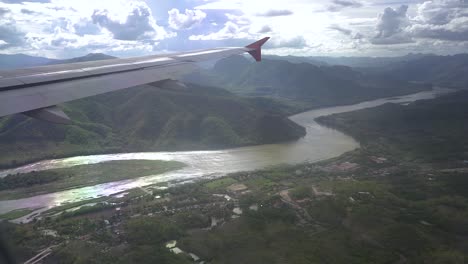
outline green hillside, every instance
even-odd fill
[[[464,91],[449,95],[432,100],[416,102],[407,106],[392,104],[386,104],[379,107],[317,118],[320,123],[342,130],[351,135],[365,145],[372,145],[377,148],[387,151],[398,151],[401,157],[411,161],[437,162],[441,161],[466,162],[468,158],[468,114],[468,92]]]
[[[57,125],[28,118],[19,114],[0,119],[0,165],[11,166],[33,160],[83,154],[130,151],[183,150],[223,148],[255,144],[261,144],[298,139],[305,134],[305,130],[285,117],[293,112],[295,108],[283,105],[271,100],[262,98],[242,98],[220,89],[191,85],[182,90],[166,90],[158,88],[154,85],[146,85],[80,100],[63,105],[63,109],[75,123],[69,126]]]

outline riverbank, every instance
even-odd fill
[[[393,263],[403,259],[410,263],[416,263],[439,260],[443,263],[464,263],[449,260],[464,260],[466,249],[466,220],[463,216],[468,204],[468,200],[459,196],[467,191],[457,188],[460,178],[445,172],[425,169],[416,163],[403,163],[399,158],[372,148],[364,147],[338,157],[320,162],[276,167],[268,169],[230,174],[220,179],[203,180],[166,189],[147,187],[114,197],[103,198],[90,204],[71,204],[60,211],[55,210],[38,222],[21,225],[0,224],[8,241],[27,237],[27,242],[15,245],[17,250],[23,250],[25,259],[35,254],[36,245],[47,246],[59,245],[45,263],[78,258],[106,263],[127,263],[157,255],[163,263],[194,263],[188,253],[195,255],[199,260],[220,263],[258,263],[266,260],[270,263],[307,263],[311,261],[321,263]],[[177,240],[177,246],[183,253],[175,254],[165,247],[167,241]]]
[[[150,144],[141,144],[136,147],[120,145],[123,142],[113,142],[120,144],[109,146],[109,142],[95,146],[91,145],[82,146],[71,144],[58,144],[54,143],[48,144],[43,144],[38,148],[36,141],[30,145],[25,145],[20,148],[16,146],[1,146],[5,153],[16,153],[10,158],[0,158],[0,170],[4,170],[14,168],[25,165],[51,159],[63,159],[69,157],[94,155],[113,154],[135,152],[145,152],[186,151],[201,151],[222,150],[226,147],[209,147],[197,144],[185,144],[177,147],[163,146],[155,147]],[[325,108],[342,107],[351,106],[354,104],[359,104],[373,98],[367,98],[355,99],[345,104],[335,105],[330,103],[310,106],[304,103],[298,104],[293,101],[283,99],[279,102],[273,101],[268,104],[268,100],[261,98],[256,104],[264,111],[268,111],[279,112],[273,108],[280,108],[282,115],[289,114],[291,117],[303,113]],[[394,94],[393,96],[403,97],[416,93],[430,91],[429,88],[421,88],[411,92],[408,90]],[[234,147],[258,146],[266,143],[260,142],[256,143],[251,141],[249,142],[237,142]],[[303,136],[303,133],[297,133],[295,137],[277,138],[274,142],[286,141]],[[42,151],[36,153],[30,151],[37,148]],[[43,148],[50,148],[50,151],[44,152]],[[106,130],[101,125],[98,130]],[[255,98],[252,98],[251,102],[255,102]],[[291,125],[290,123],[285,125]]]
[[[79,155],[89,155],[99,153],[107,153],[147,151],[172,151],[229,148],[242,146],[273,143],[293,140],[304,136],[305,130],[287,118],[291,111],[290,107],[269,99],[257,100],[240,97],[220,89],[189,84],[184,89],[172,90],[158,88],[156,84],[148,84],[113,93],[75,101],[63,105],[64,112],[74,120],[72,124],[65,126],[43,122],[20,115],[16,115],[0,118],[0,165],[5,168],[13,167],[33,161]]]
[[[466,169],[442,169],[440,161],[433,163],[426,160],[409,160],[400,152],[399,139],[380,141],[391,133],[373,126],[365,126],[370,132],[360,148],[324,161],[277,166],[272,168],[231,173],[222,178],[212,179],[199,178],[194,182],[163,189],[149,183],[113,197],[103,197],[90,203],[76,203],[50,212],[49,216],[36,222],[23,225],[0,224],[0,228],[8,241],[27,241],[15,245],[25,259],[41,248],[59,245],[45,261],[49,263],[66,260],[96,261],[100,263],[127,263],[157,257],[157,263],[194,263],[193,259],[213,263],[312,263],[463,263],[468,257],[468,234],[466,213],[468,205]],[[391,122],[403,137],[408,139],[406,146],[413,149],[419,142],[408,136],[415,131],[399,122]],[[375,109],[332,116],[339,121],[364,113],[380,113]],[[445,137],[446,133],[439,129],[419,131],[429,138]],[[355,124],[358,131],[367,122],[380,125],[386,119],[378,118]],[[425,115],[425,123],[437,124],[439,115]],[[166,242],[177,240],[177,251],[165,248]],[[457,121],[467,115],[451,115],[453,124],[466,123]],[[408,111],[420,109],[420,103],[401,108]],[[446,156],[447,164],[451,164],[452,156]],[[414,117],[410,112],[400,117]],[[346,112],[341,107],[333,112]],[[324,111],[313,114],[320,116]],[[453,134],[465,138],[463,134]]]
[[[121,181],[70,190],[18,200],[0,201],[0,214],[6,213],[13,210],[25,208],[49,208],[59,206],[65,203],[78,201],[111,195],[131,189],[163,182],[179,183],[202,179],[208,177],[217,177],[234,172],[259,169],[283,163],[292,164],[323,160],[335,157],[359,147],[358,143],[352,138],[338,131],[324,127],[316,123],[314,119],[320,116],[346,112],[366,108],[373,107],[387,103],[406,103],[418,100],[430,99],[449,91],[444,89],[435,89],[434,91],[418,93],[397,98],[375,100],[354,105],[321,109],[314,110],[291,117],[293,121],[307,128],[307,136],[295,142],[248,147],[219,151],[169,152],[145,153],[134,153],[88,156],[46,161],[40,162],[12,170],[4,171],[0,173],[22,173],[47,169],[69,167],[84,164],[93,164],[111,160],[176,160],[184,163],[188,166],[174,173],[166,173],[162,176],[152,177],[143,177],[133,181]]]
[[[128,161],[109,161],[97,164],[87,165],[81,165],[68,168],[54,169],[24,173],[12,174],[0,179],[0,200],[8,200],[24,198],[49,193],[57,192],[69,189],[73,189],[105,183],[141,177],[144,176],[161,174],[166,172],[180,169],[185,166],[183,163],[175,161],[158,161],[136,160]]]

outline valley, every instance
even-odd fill
[[[315,262],[348,263],[374,262],[385,263],[397,262],[463,263],[468,246],[464,238],[466,234],[466,211],[467,205],[464,157],[439,159],[425,156],[424,139],[412,146],[415,156],[401,155],[411,143],[399,144],[404,139],[413,142],[412,136],[421,137],[408,126],[411,122],[398,119],[398,124],[392,123],[392,128],[399,130],[399,139],[391,138],[396,133],[379,128],[382,124],[375,116],[386,112],[389,106],[399,108],[404,116],[415,117],[421,109],[441,113],[427,116],[422,121],[433,127],[447,105],[467,102],[462,93],[410,104],[406,106],[388,104],[373,108],[321,117],[318,121],[334,127],[355,119],[367,121],[361,123],[354,121],[352,128],[358,130],[365,127],[371,135],[360,136],[361,148],[331,159],[318,162],[278,166],[253,171],[232,173],[221,179],[208,179],[169,188],[150,186],[127,191],[120,195],[105,197],[86,203],[71,204],[61,210],[45,211],[43,220],[24,225],[3,224],[5,235],[20,246],[15,249],[27,256],[36,245],[57,247],[47,261],[51,263],[58,260],[79,261],[97,260],[102,263],[122,263],[138,261],[177,263],[193,263],[194,255],[198,261],[221,263],[253,263],[267,259],[270,263],[306,263]],[[449,130],[465,116],[466,108],[453,107],[448,114],[453,118],[443,126]],[[444,130],[424,130],[426,136],[444,138]],[[176,255],[166,248],[166,242],[176,239],[176,251]],[[38,235],[44,230],[53,230],[53,235]],[[145,233],[138,232],[144,227]]]
[[[271,78],[271,72],[254,81],[247,75],[258,76],[258,69],[243,65],[249,70],[242,74],[246,84],[224,79],[225,90],[204,84],[187,83],[173,90],[150,84],[120,92],[77,101],[63,106],[75,123],[67,127],[46,124],[21,116],[0,119],[0,144],[4,150],[1,159],[2,167],[0,186],[0,229],[10,251],[22,261],[45,255],[44,263],[68,262],[81,263],[261,263],[396,263],[463,263],[468,246],[465,241],[465,209],[468,205],[465,195],[466,147],[464,142],[467,93],[437,87],[430,91],[430,85],[384,80],[387,86],[347,68],[334,67],[321,69],[305,65],[306,73],[334,70],[336,75],[320,74],[307,81],[315,82],[321,77],[327,91],[293,84],[283,91],[280,87],[288,87],[282,80],[276,80],[278,88],[264,89],[267,93],[260,96],[254,88]],[[214,70],[222,77],[221,69],[232,62],[220,62]],[[279,70],[283,63],[273,63]],[[342,90],[346,82],[349,91]],[[21,138],[19,145],[13,139]]]

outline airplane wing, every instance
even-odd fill
[[[253,56],[257,61],[261,61],[261,46],[270,38],[266,37],[245,47],[229,48],[219,48],[189,52],[122,59],[115,59],[45,66],[22,69],[0,71],[0,117],[18,113],[22,113],[35,118],[52,122],[67,124],[71,121],[57,105],[65,102],[114,91],[148,83],[170,79],[192,71],[198,67],[195,63],[223,58],[247,52]]]

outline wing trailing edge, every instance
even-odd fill
[[[28,111],[22,113],[27,116],[41,120],[50,122],[58,124],[71,124],[72,122],[70,118],[57,106],[53,106],[49,107]]]

